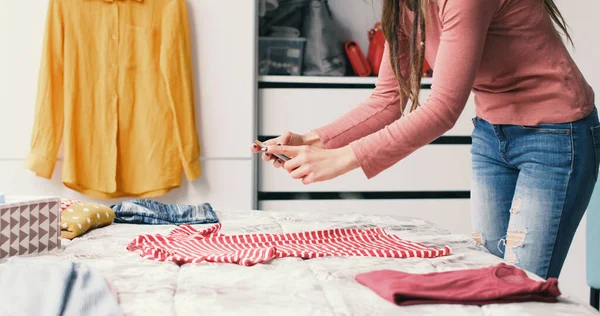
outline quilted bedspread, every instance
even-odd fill
[[[483,267],[496,264],[501,261],[473,243],[467,236],[453,235],[421,219],[353,214],[332,214],[250,211],[219,211],[218,216],[221,221],[223,234],[268,233],[295,232],[334,228],[364,228],[380,227],[403,238],[435,246],[449,245],[453,252],[448,256],[428,259],[420,258],[401,259],[357,257],[329,257],[305,260],[294,258],[276,259],[266,264],[258,264],[250,267],[224,263],[206,263],[178,265],[171,262],[152,261],[126,250],[126,246],[139,234],[154,233],[167,234],[174,226],[163,226],[116,224],[92,231],[71,241],[63,240],[63,248],[58,252],[44,257],[68,258],[85,262],[100,270],[117,290],[122,311],[126,315],[395,315],[597,315],[591,308],[563,294],[558,304],[530,303],[478,306],[446,305],[423,305],[400,307],[388,302],[354,280],[355,274],[382,269],[392,269],[415,273],[423,273]],[[198,230],[209,225],[194,225]]]

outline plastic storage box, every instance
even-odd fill
[[[306,38],[287,38],[265,37],[259,37],[259,75],[293,75],[297,76],[301,75],[303,62],[304,49]]]

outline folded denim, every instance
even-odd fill
[[[137,199],[126,201],[111,206],[115,214],[115,223],[146,224],[157,225],[178,224],[203,224],[218,223],[219,221],[217,216],[209,203],[205,203],[197,205],[166,204],[151,200],[145,199]]]

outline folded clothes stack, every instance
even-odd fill
[[[220,222],[209,203],[203,203],[198,205],[166,204],[146,199],[138,199],[127,201],[110,206],[96,203],[90,203],[78,200],[62,198],[61,203],[61,237],[71,239],[80,236],[93,229],[107,226],[114,223],[165,225],[196,224],[211,224]]]

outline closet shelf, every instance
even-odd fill
[[[292,87],[305,85],[314,86],[322,86],[324,87],[328,85],[337,86],[341,85],[351,87],[351,86],[362,87],[374,87],[378,77],[364,77],[352,76],[334,77],[312,76],[270,76],[259,76],[258,81],[260,86],[283,85]],[[432,81],[432,78],[422,78],[422,85],[431,85]]]
[[[311,76],[259,76],[259,82],[287,83],[310,83],[333,84],[375,84],[377,77],[357,77],[353,76],[335,77]]]

